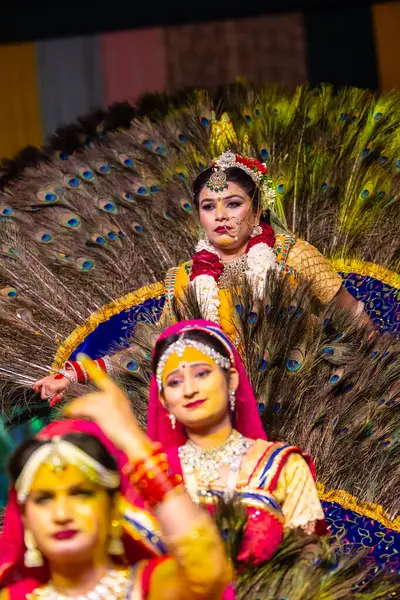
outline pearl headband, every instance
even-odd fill
[[[157,367],[156,380],[159,391],[162,391],[162,380],[166,362],[171,355],[176,354],[181,357],[184,353],[185,349],[189,347],[194,348],[206,356],[212,359],[217,365],[226,370],[229,370],[234,364],[231,359],[227,358],[209,346],[201,342],[185,338],[181,338],[169,346],[161,357]]]
[[[47,464],[51,465],[55,470],[64,469],[66,465],[70,464],[78,467],[87,478],[91,481],[98,484],[107,489],[118,489],[120,482],[120,478],[119,473],[106,468],[93,458],[71,443],[56,437],[39,447],[32,454],[26,463],[15,483],[15,487],[17,492],[17,499],[20,504],[25,503],[31,489],[33,481],[40,466]]]

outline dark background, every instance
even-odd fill
[[[43,3],[11,2],[1,8],[0,25],[0,43],[35,41],[48,38],[93,34],[112,31],[248,17],[253,17],[274,13],[302,11],[307,32],[310,75],[310,82],[314,84],[325,81],[340,85],[351,85],[376,89],[378,85],[376,62],[373,39],[371,12],[371,3],[367,0],[348,2],[341,0],[320,1],[314,0],[270,0],[262,3],[262,7],[255,3],[235,0],[223,3],[185,2],[158,2],[96,3]],[[353,65],[357,62],[359,66],[355,71]]]

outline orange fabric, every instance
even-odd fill
[[[400,2],[389,2],[387,3],[377,4],[373,5],[372,9],[375,39],[376,54],[379,71],[380,88],[382,92],[388,92],[394,89],[400,90],[400,71],[398,65],[398,57],[400,53],[400,38],[398,30],[398,25],[400,21]]]
[[[0,157],[12,157],[20,150],[27,145],[41,146],[42,142],[42,133],[37,86],[36,59],[36,52],[34,44],[20,44],[14,45],[0,46],[0,78],[2,89],[0,97]]]

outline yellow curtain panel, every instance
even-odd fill
[[[37,84],[36,61],[36,53],[34,44],[19,44],[15,45],[0,46],[0,158],[11,157],[28,144],[41,145],[42,139]]]
[[[375,42],[377,61],[379,73],[380,91],[387,92],[393,90],[400,91],[400,65],[399,61],[400,51],[400,2],[390,2],[386,3],[373,5],[373,15]]]

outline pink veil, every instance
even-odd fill
[[[236,394],[236,404],[235,427],[242,435],[251,439],[267,439],[258,411],[256,399],[242,361],[238,353],[219,325],[210,321],[200,320],[192,320],[177,323],[168,328],[161,334],[156,343],[174,334],[182,334],[191,330],[201,330],[218,339],[228,346],[234,358],[234,363],[239,375],[239,384]],[[158,388],[154,374],[151,379],[150,394],[148,413],[148,427],[147,432],[150,438],[156,441],[160,441],[166,448],[180,446],[187,442],[183,426],[176,422],[176,428],[172,429],[167,410],[163,407],[159,399]],[[153,348],[153,359],[155,352]]]

